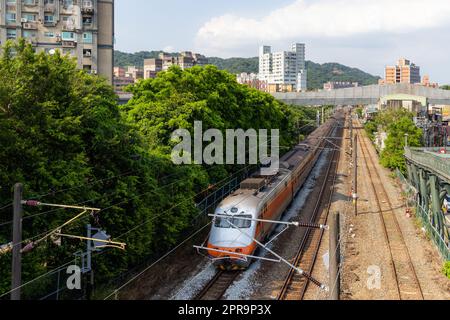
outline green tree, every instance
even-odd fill
[[[388,136],[385,142],[386,147],[381,154],[381,164],[386,167],[392,169],[398,169],[404,173],[406,172],[406,164],[404,155],[405,141],[405,134],[408,134],[408,144],[412,147],[421,147],[422,131],[417,127],[416,127],[410,116],[402,116],[394,120],[388,125],[387,130]]]
[[[233,75],[211,66],[183,71],[177,67],[159,74],[158,78],[139,82],[130,89],[135,95],[128,105],[119,108],[113,89],[106,80],[77,69],[75,61],[59,52],[53,55],[36,52],[21,39],[17,44],[6,42],[0,64],[0,208],[12,200],[12,186],[17,182],[24,182],[25,198],[41,200],[48,203],[81,204],[105,209],[94,220],[88,215],[64,230],[72,234],[83,235],[88,222],[105,229],[113,238],[127,243],[127,251],[111,251],[93,258],[97,284],[111,279],[134,267],[149,257],[157,257],[180,240],[184,232],[191,228],[199,212],[196,205],[210,185],[218,182],[240,168],[219,166],[176,166],[169,160],[172,146],[171,133],[178,128],[191,129],[195,120],[203,121],[205,128],[232,129],[236,128],[281,129],[282,145],[287,148],[297,141],[298,127],[306,123],[312,111],[302,108],[293,108],[278,102],[271,96],[238,84]],[[22,281],[26,282],[70,260],[75,252],[86,247],[82,242],[64,239],[61,248],[48,241],[24,256]],[[58,226],[77,214],[72,210],[45,211],[49,208],[26,208],[23,239],[28,239]],[[55,282],[47,277],[23,289],[26,298],[38,298],[55,289]],[[2,255],[0,259],[0,294],[9,290],[11,255]],[[0,244],[7,243],[11,240],[10,225],[0,226]],[[11,209],[0,210],[0,224],[11,220]]]
[[[53,55],[42,53],[37,54],[22,40],[17,44],[7,43],[3,48],[3,55],[0,61],[0,155],[0,205],[12,200],[12,184],[23,181],[25,188],[25,197],[38,199],[45,202],[71,204],[82,203],[90,206],[109,209],[98,215],[98,224],[114,237],[127,233],[119,239],[127,243],[127,252],[114,251],[95,259],[97,280],[101,280],[117,275],[133,266],[145,256],[166,249],[176,242],[181,232],[191,225],[192,218],[198,214],[195,204],[194,196],[198,190],[207,186],[206,176],[194,168],[178,168],[165,156],[149,152],[139,133],[125,121],[117,105],[117,98],[111,86],[103,79],[77,69],[75,61],[59,52]],[[84,248],[84,243],[64,239],[62,247],[56,247],[50,242],[43,244],[24,257],[23,274],[26,282],[70,259],[77,250]],[[77,214],[72,210],[61,210],[24,220],[24,240],[58,226]],[[0,293],[9,290],[10,255],[2,255],[0,259]],[[88,216],[67,228],[69,233],[85,235],[85,224],[89,221]],[[0,244],[11,241],[10,225],[0,227]],[[33,293],[25,287],[25,294],[37,297],[48,289],[45,278]],[[0,211],[0,222],[12,220],[10,208]],[[24,216],[35,215],[48,209],[27,209]],[[174,203],[181,203],[178,207],[172,208]]]

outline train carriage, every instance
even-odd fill
[[[270,176],[263,176],[256,172],[252,177],[242,182],[240,188],[221,202],[215,211],[215,216],[208,241],[208,254],[213,260],[216,267],[223,270],[242,270],[248,268],[258,246],[256,241],[261,242],[268,238],[277,225],[273,223],[260,222],[254,220],[267,220],[278,221],[292,202],[298,192],[303,186],[325,146],[326,142],[324,138],[330,136],[336,125],[336,119],[332,118],[316,130],[304,141],[280,159],[280,168],[276,175]]]

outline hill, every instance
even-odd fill
[[[324,83],[330,81],[346,81],[357,82],[363,85],[377,84],[380,78],[365,72],[359,69],[350,67],[337,63],[331,63],[319,64],[307,60],[306,65],[308,73],[308,89],[322,89]],[[216,66],[220,69],[228,71],[235,74],[245,72],[254,73],[258,73],[258,66],[259,62],[257,57],[247,58],[230,58],[226,59],[215,57],[208,57],[209,63]],[[124,67],[130,65],[134,65],[142,67],[144,59],[153,58],[157,57],[161,51],[143,51],[135,53],[126,53],[115,50],[115,66],[120,66]],[[177,53],[170,53],[174,55]]]

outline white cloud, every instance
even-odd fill
[[[434,28],[450,24],[450,0],[312,0],[297,0],[291,4],[278,9],[260,19],[256,19],[229,14],[212,18],[199,29],[196,37],[197,47],[211,52],[223,50],[228,50],[250,43],[269,43],[279,41],[296,39],[300,41],[306,38],[333,38],[357,36],[373,33],[401,34],[425,29]]]
[[[168,45],[169,46],[165,46],[163,49],[164,53],[165,52],[171,53],[176,51],[175,50],[174,46]]]

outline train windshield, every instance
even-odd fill
[[[251,227],[252,223],[252,221],[247,219],[252,219],[252,215],[236,215],[238,216],[220,217],[216,217],[215,220],[215,227],[220,228],[235,228],[232,226],[236,226],[239,229],[247,229]]]

